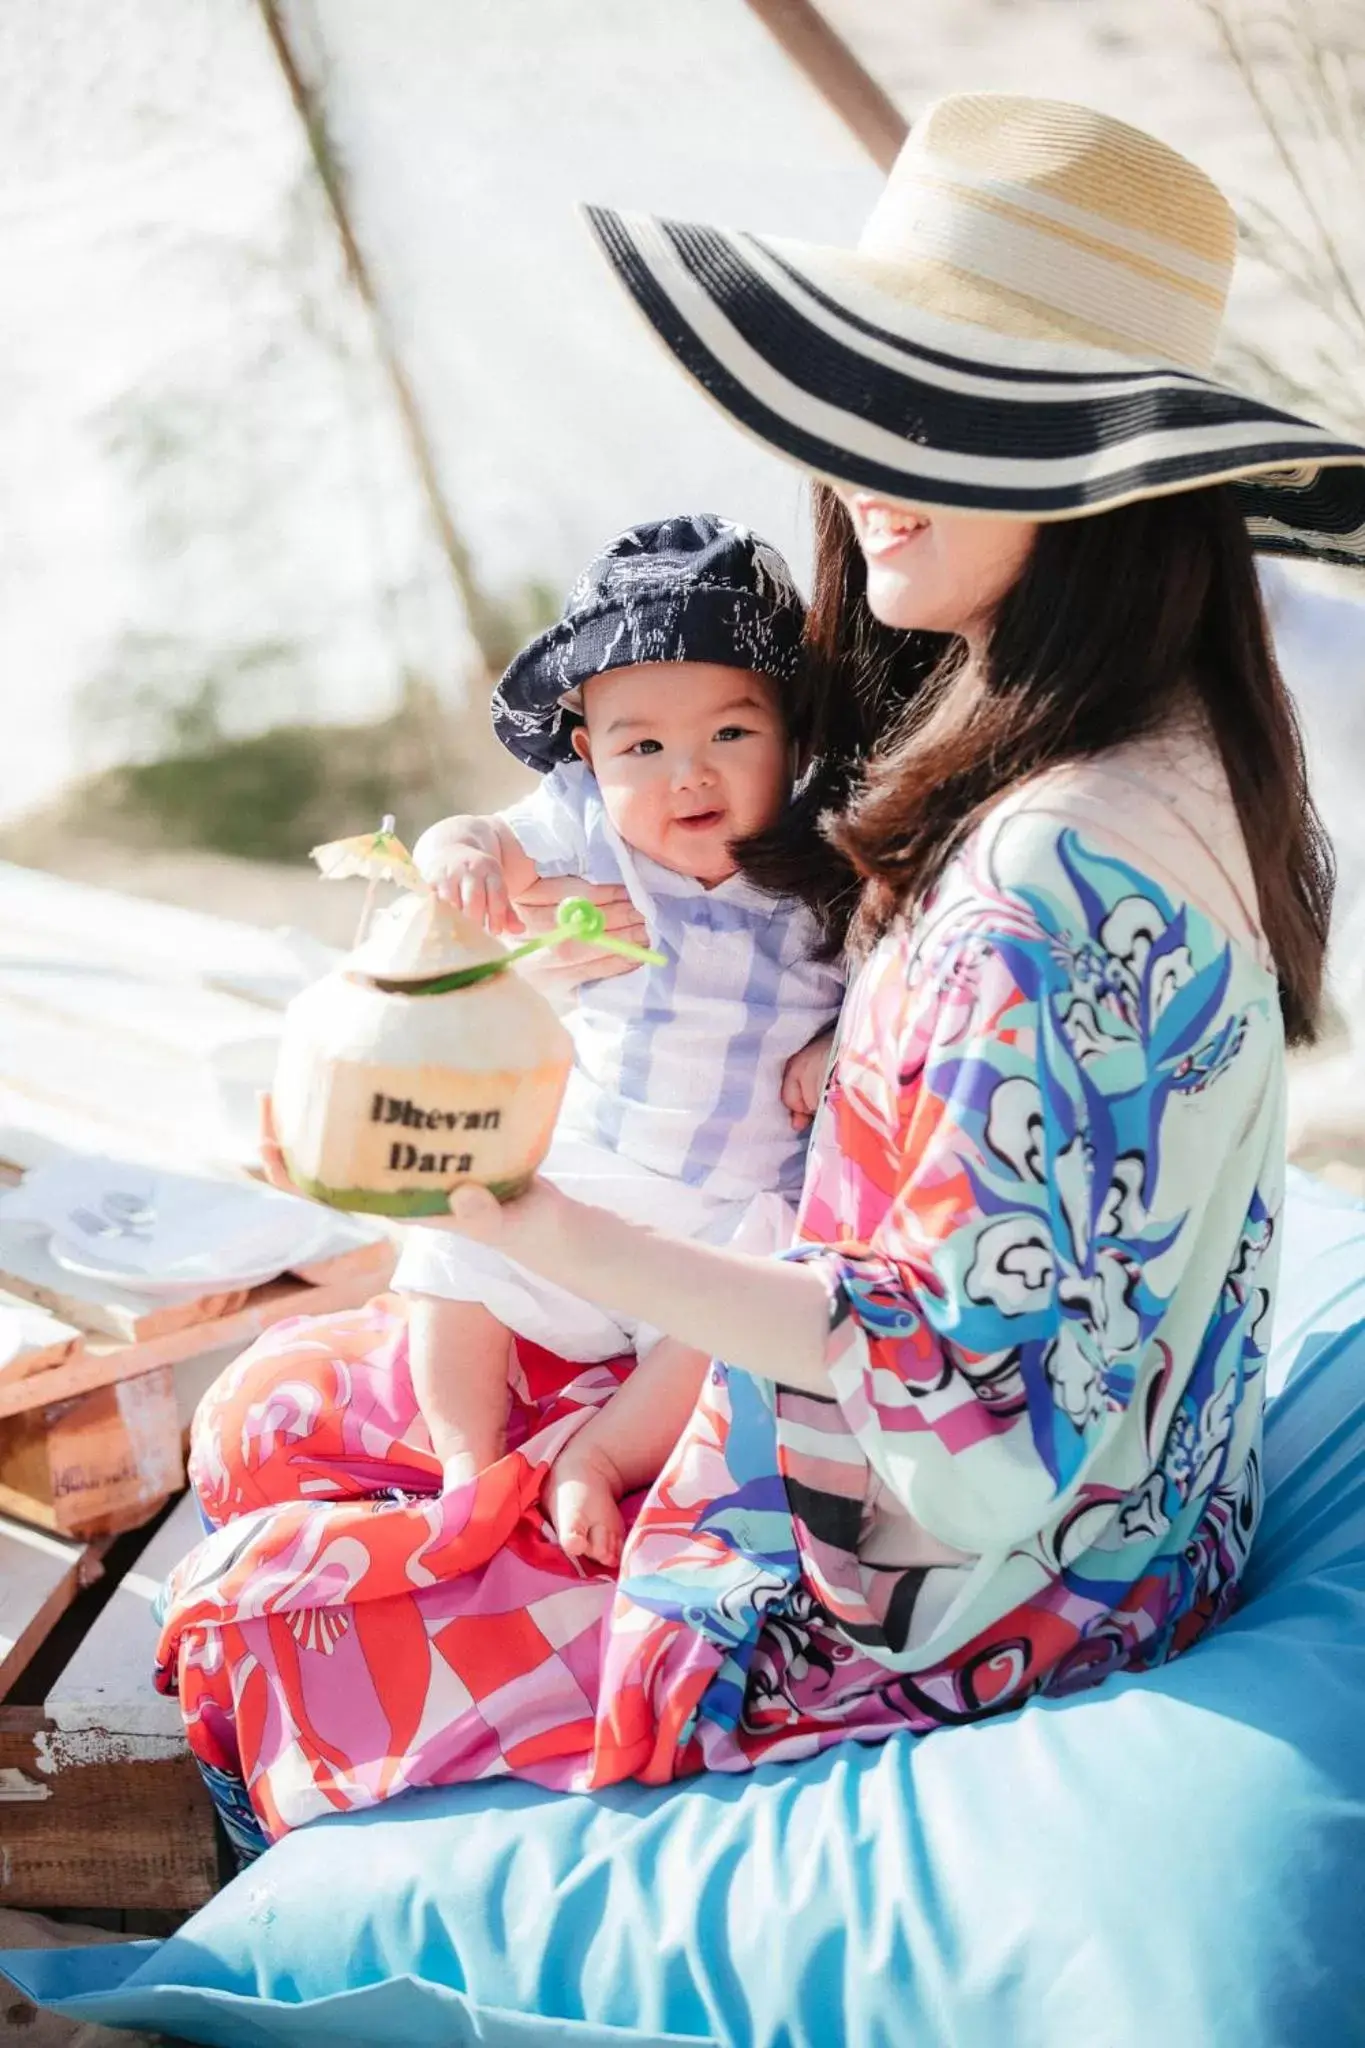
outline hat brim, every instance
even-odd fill
[[[997,326],[984,305],[974,320],[948,317],[898,268],[891,290],[886,265],[851,252],[588,206],[584,217],[614,273],[677,363],[740,428],[781,455],[825,479],[931,509],[1053,520],[1096,514],[1136,500],[1227,482],[1236,487],[1256,549],[1365,567],[1365,446],[1213,379],[1161,361],[1145,362],[1038,327],[1021,333],[1015,309]]]

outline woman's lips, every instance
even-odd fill
[[[905,508],[860,495],[850,500],[863,552],[868,558],[883,559],[910,545],[929,529],[930,521]]]

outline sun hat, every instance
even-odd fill
[[[854,250],[588,207],[585,217],[615,273],[676,360],[739,426],[783,455],[827,479],[927,508],[1003,513],[1039,520],[1097,513],[1126,502],[1225,481],[1234,484],[1257,549],[1365,565],[1365,446],[1221,382],[1211,372],[1235,256],[1236,222],[1228,202],[1204,172],[1152,136],[1082,105],[1008,95],[968,94],[940,100],[915,124]]]
[[[609,542],[574,583],[561,618],[514,657],[492,697],[492,720],[499,740],[523,763],[542,772],[573,758],[572,730],[581,721],[583,685],[595,675],[637,664],[705,662],[765,673],[781,684],[797,673],[805,614],[802,600],[782,554],[744,527],[711,514],[692,514],[636,525]]]

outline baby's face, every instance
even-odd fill
[[[574,732],[574,747],[593,769],[611,822],[628,845],[665,867],[713,885],[737,871],[730,846],[774,822],[791,792],[792,758],[776,689],[768,677],[714,663],[641,664],[595,676],[583,687],[585,725]]]

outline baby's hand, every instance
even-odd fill
[[[442,838],[438,828],[421,839],[414,853],[418,867],[439,894],[495,936],[520,927],[511,909],[502,863],[496,854],[457,838]]]
[[[821,1034],[789,1059],[785,1068],[780,1098],[789,1111],[793,1127],[800,1132],[809,1126],[818,1110],[834,1037],[833,1029]]]
[[[611,1571],[619,1566],[626,1527],[617,1503],[624,1490],[619,1472],[604,1450],[592,1442],[590,1422],[573,1438],[551,1468],[543,1491],[546,1509],[566,1556],[584,1557]]]

